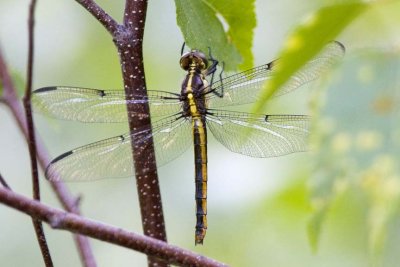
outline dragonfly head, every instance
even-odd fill
[[[204,53],[201,52],[197,50],[191,50],[191,51],[184,54],[182,56],[180,60],[180,64],[181,68],[187,71],[192,66],[201,71],[206,70],[208,66],[208,61]]]

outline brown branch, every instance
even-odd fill
[[[80,254],[81,257],[84,264],[84,266],[96,266],[96,262],[95,262],[94,258],[87,257],[86,255],[92,255],[90,248],[90,246],[88,242],[88,238],[87,238],[84,236],[78,235],[74,235],[77,236],[81,239],[79,243],[78,241],[78,244],[82,243],[84,245],[80,247],[80,251],[82,251]],[[0,184],[2,184],[5,189],[11,190],[11,189],[1,174],[0,175]],[[33,217],[32,216],[32,220],[38,220]],[[83,251],[85,250],[90,250],[88,251]]]
[[[138,140],[137,129],[146,129],[147,133],[151,132],[151,123],[148,103],[138,104],[132,104],[131,100],[137,97],[145,99],[147,95],[143,62],[143,55],[142,51],[143,39],[147,6],[147,0],[126,0],[124,14],[123,25],[115,26],[114,20],[109,20],[110,24],[104,18],[105,12],[92,1],[82,1],[76,0],[82,5],[103,24],[103,25],[111,34],[117,47],[122,69],[126,99],[129,101],[127,106],[130,132],[132,135],[132,147],[135,170],[135,174],[141,214],[143,230],[145,235],[166,241],[166,234],[157,170],[153,141],[149,140],[146,144],[138,144]],[[149,258],[149,266],[166,266],[168,265],[156,259]],[[138,116],[135,114],[149,114],[146,116]],[[109,30],[118,28],[118,31]],[[93,11],[94,7],[96,10],[95,14]]]
[[[27,75],[27,81],[25,95],[23,101],[25,109],[26,120],[28,132],[28,143],[31,166],[32,179],[33,199],[40,201],[40,188],[36,154],[36,145],[34,127],[31,104],[31,98],[33,71],[34,43],[34,13],[36,5],[36,0],[32,0],[29,7],[28,20],[28,52]],[[46,239],[41,221],[32,217],[32,220],[36,235],[42,255],[46,267],[52,267],[53,263]]]
[[[6,189],[0,187],[0,203],[4,204],[45,222],[49,223],[53,228],[66,230],[80,234],[138,251],[154,257],[157,257],[176,265],[183,266],[226,266],[224,264],[187,250],[182,249],[168,244],[160,240],[131,232],[109,225],[92,220],[51,207]]]
[[[147,97],[143,59],[143,52],[142,48],[147,6],[147,0],[139,0],[137,1],[127,0],[124,13],[124,33],[114,37],[120,56],[125,92],[127,100],[134,99],[134,95],[138,96],[143,99]],[[135,174],[141,212],[143,230],[145,235],[165,241],[167,240],[162,205],[153,140],[149,140],[147,144],[139,144],[140,137],[138,138],[132,138],[132,147],[135,170]],[[135,137],[138,128],[147,127],[148,135],[151,130],[151,122],[148,103],[140,105],[128,105],[128,113],[130,133]],[[167,264],[157,259],[148,257],[148,266],[168,266]],[[148,116],[134,116],[134,114],[148,114]]]
[[[3,96],[1,102],[7,105],[15,119],[19,128],[24,135],[28,142],[28,132],[27,132],[25,115],[18,98],[16,94],[16,88],[15,88],[8,70],[0,49],[0,80],[3,85]],[[51,185],[57,197],[64,208],[69,211],[79,215],[79,210],[76,204],[76,199],[70,193],[64,183],[60,182],[51,182]],[[74,238],[77,245],[80,256],[85,267],[94,267],[96,266],[93,254],[91,250],[90,245],[86,237],[75,234]],[[36,140],[38,158],[41,168],[44,169],[50,161],[48,154],[43,143],[40,139]]]

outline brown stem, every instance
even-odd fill
[[[123,75],[125,92],[127,100],[134,99],[134,95],[138,96],[142,99],[147,96],[143,61],[143,37],[145,24],[147,5],[147,0],[139,0],[137,1],[127,0],[124,13],[124,33],[114,37],[114,40],[119,52]],[[143,230],[145,235],[165,241],[167,240],[166,235],[164,219],[162,207],[161,194],[159,185],[153,139],[149,140],[146,144],[138,144],[136,139],[132,137],[132,147],[135,170],[135,174],[141,212]],[[138,128],[146,127],[149,132],[151,131],[151,121],[150,116],[134,116],[134,114],[149,114],[149,107],[147,103],[140,105],[128,105],[128,113],[130,133],[134,136]],[[159,259],[148,257],[148,266],[169,266],[164,262]]]
[[[29,8],[28,27],[28,52],[27,73],[25,93],[23,100],[24,105],[25,109],[26,121],[28,132],[28,143],[31,165],[32,176],[33,196],[34,199],[40,201],[40,187],[38,175],[38,171],[36,153],[36,145],[31,103],[31,96],[32,88],[33,72],[34,50],[34,12],[36,4],[36,0],[32,0]],[[43,237],[44,241],[46,239]]]
[[[224,264],[187,250],[182,249],[178,247],[170,245],[160,240],[131,232],[95,221],[51,207],[6,189],[0,187],[0,203],[4,204],[45,222],[49,223],[53,228],[66,230],[87,236],[138,251],[154,257],[158,257],[172,264],[183,266],[226,266]]]
[[[36,0],[32,0],[29,7],[28,20],[28,52],[27,75],[27,81],[24,99],[23,103],[24,103],[27,127],[28,131],[28,143],[31,166],[32,179],[33,199],[40,201],[40,188],[36,154],[36,145],[31,105],[32,78],[33,68],[34,46],[34,13],[36,5]],[[36,235],[42,255],[46,267],[52,267],[53,263],[46,239],[43,229],[42,222],[32,217],[32,220]]]
[[[135,174],[141,212],[143,230],[145,235],[166,241],[166,235],[165,226],[162,208],[161,195],[159,186],[153,140],[149,140],[146,144],[139,144],[135,134],[138,128],[143,129],[147,128],[149,134],[151,130],[151,123],[148,103],[138,104],[132,104],[129,100],[127,105],[130,131],[132,135],[132,147],[135,170]],[[91,14],[95,16],[112,35],[120,56],[126,99],[131,100],[138,96],[144,100],[147,96],[143,63],[143,55],[142,51],[143,39],[147,7],[147,0],[126,0],[124,14],[123,25],[116,26],[113,19],[104,20],[105,13],[99,6],[92,1],[81,1],[77,1],[88,10]],[[168,265],[156,259],[149,258],[149,266],[166,266]],[[138,116],[135,114],[149,114],[146,116]]]
[[[16,94],[16,88],[15,88],[8,70],[0,49],[0,79],[3,85],[3,97],[1,102],[7,105],[15,119],[17,124],[28,142],[28,134],[25,115],[18,98]],[[79,214],[79,210],[76,205],[76,201],[63,182],[51,182],[51,185],[60,202],[66,210],[74,213]],[[84,266],[89,267],[94,267],[96,266],[93,254],[91,250],[90,245],[86,237],[75,234],[74,238]],[[40,139],[36,140],[38,158],[41,168],[44,169],[50,161],[48,154],[43,143]]]

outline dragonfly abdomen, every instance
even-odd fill
[[[195,158],[195,180],[196,190],[195,194],[196,206],[196,219],[195,244],[202,244],[206,233],[207,225],[207,158],[207,134],[205,124],[205,118],[200,116],[201,117],[192,117],[193,135]]]

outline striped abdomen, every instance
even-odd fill
[[[195,244],[202,244],[206,233],[207,225],[207,217],[206,219],[207,211],[207,135],[205,123],[205,118],[201,116],[199,117],[192,117],[194,145],[195,167],[195,180],[196,190],[195,194],[196,204],[196,225],[195,240]]]

